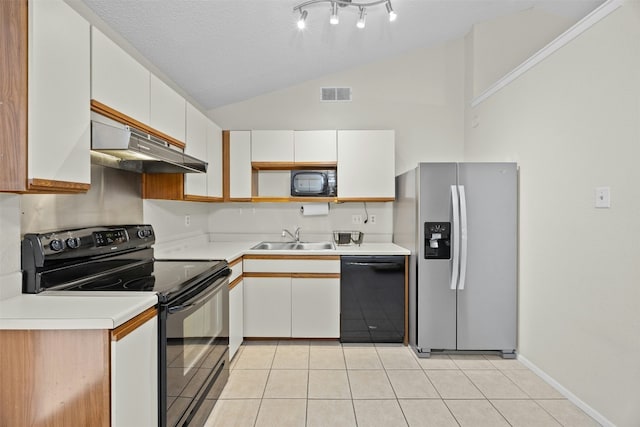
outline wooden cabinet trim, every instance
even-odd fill
[[[259,272],[247,272],[242,275],[247,278],[308,278],[331,279],[340,279],[340,273],[304,273],[282,272],[267,272],[263,273]]]
[[[180,201],[184,199],[184,174],[142,174],[142,199],[153,199],[176,200]]]
[[[37,179],[30,179],[28,182],[28,190],[31,192],[42,192],[49,193],[53,192],[74,193],[82,193],[87,192],[90,188],[90,184],[79,183],[64,181]]]
[[[241,262],[242,262],[243,258],[244,257],[240,256],[232,260],[228,263],[229,267],[232,267],[236,265]]]
[[[373,197],[369,198],[365,197],[361,198],[342,198],[338,197],[337,201],[340,203],[345,202],[391,202],[395,201],[395,198],[377,197]]]
[[[107,427],[111,425],[110,402],[110,353],[109,330],[0,330],[0,396],[0,426],[86,426]]]
[[[237,286],[243,279],[243,275],[241,275],[235,279],[231,282],[229,286],[229,290],[231,290]]]
[[[329,279],[340,279],[340,273],[291,273],[291,277],[294,278],[308,278]]]
[[[92,98],[91,103],[91,111],[94,111],[120,123],[131,126],[148,133],[154,136],[165,140],[172,145],[183,149],[187,146],[185,143],[153,128],[137,120],[114,109]]]
[[[210,202],[208,203],[217,202],[221,202],[225,200],[221,197],[217,197],[205,196],[193,195],[185,194],[183,199],[184,201],[201,202]]]
[[[0,74],[2,78],[2,105],[0,105],[0,162],[2,166],[0,170],[0,191],[19,192],[26,190],[27,166],[27,140],[28,78],[28,1],[0,1]]]
[[[251,254],[244,255],[244,259],[253,259],[276,260],[336,260],[340,261],[340,255],[273,255]]]
[[[404,302],[405,306],[404,321],[404,327],[405,331],[404,340],[404,345],[408,345],[409,337],[408,338],[409,332],[409,263],[410,257],[405,254],[405,270],[404,272],[405,276],[404,285],[405,295]]]
[[[148,321],[158,316],[158,311],[156,307],[151,307],[118,327],[111,331],[111,341],[118,341],[122,339],[142,325]]]
[[[337,169],[337,162],[251,162],[252,169],[257,170],[286,170],[309,169]]]

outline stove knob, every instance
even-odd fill
[[[55,239],[51,241],[49,245],[51,250],[58,252],[64,249],[64,245],[63,241],[58,239]]]
[[[145,238],[146,234],[145,235],[145,230],[141,229],[140,228],[137,232],[137,236],[142,239],[143,238]]]
[[[145,229],[145,236],[148,237],[152,235],[152,231],[151,229],[147,229],[146,231]]]
[[[78,238],[70,238],[66,240],[66,243],[69,248],[74,249],[78,248],[80,245],[80,239]]]

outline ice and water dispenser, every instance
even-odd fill
[[[451,237],[451,222],[425,222],[424,226],[425,240],[425,259],[450,259]]]

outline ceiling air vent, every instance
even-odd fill
[[[322,87],[321,90],[321,101],[326,102],[347,102],[352,100],[350,87]]]

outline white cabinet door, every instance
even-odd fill
[[[158,334],[157,317],[153,317],[121,339],[111,343],[111,413],[113,426],[156,426],[158,421],[157,417],[158,391]]]
[[[230,131],[230,163],[229,167],[230,179],[230,192],[229,197],[232,199],[250,199],[252,194],[251,189],[252,173],[251,164],[251,148],[252,144],[251,135],[251,131]]]
[[[253,130],[252,135],[251,162],[288,162],[290,163],[294,161],[294,134],[293,130]]]
[[[94,27],[92,27],[91,50],[91,98],[104,104],[128,116],[145,124],[149,124],[150,94],[150,72],[110,39]]]
[[[208,165],[206,174],[189,173],[185,175],[185,194],[193,196],[214,197],[222,198],[222,130],[207,117],[192,105],[187,102],[186,115],[186,144],[185,153],[206,161]]]
[[[338,198],[395,198],[395,165],[394,130],[367,130],[361,131],[353,130],[351,131],[338,131],[338,164],[337,169],[338,191]]]
[[[208,169],[207,174],[207,195],[210,197],[214,197],[221,198],[223,195],[223,164],[222,141],[222,129],[210,120],[207,121],[206,140]]]
[[[234,286],[229,293],[229,359],[232,359],[243,341],[244,334],[243,319],[244,314],[243,305],[244,305],[243,298],[243,281],[241,281]]]
[[[149,125],[153,128],[180,141],[185,142],[185,114],[186,102],[183,97],[153,74],[150,74]]]
[[[244,285],[244,335],[248,337],[291,337],[291,278],[266,278],[246,277],[243,279]]]
[[[90,28],[89,23],[62,0],[38,1],[29,1],[29,24],[28,133],[28,178],[32,178],[90,184],[90,178]]]
[[[185,153],[202,160],[207,161],[207,134],[209,121],[206,116],[193,106],[187,103],[186,110],[186,144]],[[193,173],[187,173],[185,176],[185,195],[207,196],[207,174]],[[209,171],[212,165],[208,165]]]
[[[294,159],[296,163],[337,162],[337,132],[334,130],[320,130],[318,131],[294,131]]]
[[[292,338],[338,338],[340,334],[340,279],[326,278],[292,278],[291,292],[292,320]]]

